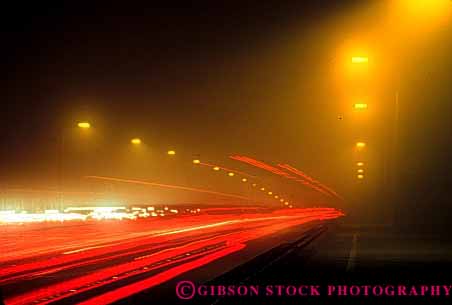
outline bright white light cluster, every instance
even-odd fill
[[[98,207],[92,206],[90,207],[72,207],[66,208],[63,213],[58,210],[46,210],[42,213],[28,213],[24,211],[18,213],[14,210],[0,211],[0,224],[5,224],[43,222],[58,222],[77,220],[82,220],[82,221],[90,219],[99,220],[121,220],[126,219],[131,220],[135,220],[139,218],[160,217],[178,214],[179,210],[166,207],[159,209],[152,207],[143,208],[137,207],[132,207],[130,210],[123,206],[117,207]],[[191,213],[199,213],[200,209],[190,210]]]
[[[90,212],[89,216],[97,220],[114,220],[131,219],[133,220],[137,218],[133,213],[120,212],[116,212],[112,211],[112,212],[105,211],[99,212],[100,211],[95,211],[91,213]]]
[[[77,211],[82,212],[89,213],[86,215],[90,218],[97,220],[114,220],[131,219],[133,220],[137,218],[134,212],[128,213],[125,207],[72,207],[65,209],[65,212]]]
[[[43,222],[58,222],[76,220],[86,220],[87,216],[88,215],[84,215],[76,213],[61,213],[58,211],[48,210],[43,213],[29,213],[23,212],[19,213],[15,213],[15,211],[0,211],[0,223],[20,223]]]

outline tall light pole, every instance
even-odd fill
[[[394,114],[392,142],[392,162],[391,167],[392,175],[392,179],[391,183],[392,187],[392,200],[397,200],[396,196],[398,184],[398,173],[397,169],[398,161],[398,140],[399,134],[398,136],[399,130],[398,132],[399,126],[398,128],[399,122],[399,92],[396,90],[394,98]]]
[[[67,130],[63,127],[60,131],[60,138],[59,136],[60,142],[60,147],[58,167],[59,193],[59,205],[58,210],[62,210],[64,206],[64,199],[63,195],[64,189],[64,159],[66,140],[65,134]],[[81,122],[77,122],[77,128],[83,131],[83,130],[87,130],[91,128],[91,124],[89,122],[85,121],[79,121]]]
[[[366,56],[360,55],[356,55],[351,58],[351,63],[354,65],[367,65],[370,59]],[[356,101],[353,105],[354,110],[359,112],[366,111],[367,111],[368,107],[367,103],[360,101]],[[367,145],[366,143],[362,141],[358,141],[355,145],[356,151],[361,154],[363,152]],[[359,168],[358,170],[357,179],[361,180],[364,179],[364,169],[361,167],[364,165],[363,162],[358,162],[357,164]]]
[[[398,183],[398,174],[397,172],[398,156],[399,110],[399,93],[396,89],[394,96],[394,106],[388,108],[391,113],[393,110],[393,114],[388,113],[388,119],[392,120],[392,124],[387,124],[387,129],[384,133],[389,137],[389,149],[385,143],[383,148],[382,146],[383,154],[383,176],[382,183],[383,187],[386,187],[390,197],[390,201],[395,201]],[[368,57],[364,56],[355,56],[351,58],[352,64],[361,65],[366,65],[369,61]],[[368,110],[368,104],[363,102],[358,102],[354,104],[354,109],[359,111]],[[363,162],[358,162],[357,166],[359,166],[357,178],[362,179],[364,178],[362,166]],[[357,142],[356,147],[358,151],[364,149],[366,145],[364,142]],[[392,154],[392,158],[388,157]]]

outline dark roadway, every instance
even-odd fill
[[[450,238],[432,233],[420,233],[412,227],[396,228],[385,225],[361,224],[349,224],[347,219],[332,221],[329,225],[314,226],[306,233],[294,241],[287,238],[286,243],[212,280],[206,282],[201,280],[200,274],[210,274],[208,265],[193,272],[185,274],[152,290],[137,295],[117,304],[183,304],[187,305],[202,304],[222,305],[231,304],[316,304],[446,304],[449,297],[443,296],[345,296],[326,296],[328,285],[383,285],[402,285],[408,287],[424,285],[451,285],[450,272],[452,268],[452,244]],[[262,288],[271,285],[319,285],[321,296],[312,296],[270,297],[261,295],[249,297],[196,297],[190,300],[180,300],[176,297],[175,286],[181,280],[190,280],[199,285],[257,285]]]

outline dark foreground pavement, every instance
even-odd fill
[[[444,304],[451,302],[452,296],[447,296],[446,287],[452,286],[452,238],[444,235],[415,233],[417,230],[406,227],[402,230],[389,226],[362,224],[350,224],[344,219],[327,225],[321,224],[312,227],[296,239],[292,239],[271,250],[251,259],[246,263],[227,271],[212,280],[202,281],[198,275],[187,274],[152,290],[121,302],[121,304],[182,304],[188,305],[201,304],[345,304]],[[182,280],[190,280],[196,285],[208,285],[200,290],[205,294],[221,294],[224,286],[228,294],[228,287],[234,287],[234,296],[196,296],[186,300],[180,300],[176,295],[176,284]],[[238,286],[248,286],[248,291],[243,290],[238,293]],[[207,265],[206,268],[197,272],[210,273]],[[247,296],[237,296],[240,292]]]

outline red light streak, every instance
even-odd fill
[[[306,175],[303,176],[299,175],[299,171],[296,172],[290,171],[308,180],[311,179],[310,182],[293,176],[277,168],[260,161],[244,156],[230,156],[230,158],[239,161],[246,163],[251,165],[265,170],[277,175],[290,179],[294,180],[302,184],[326,195],[331,196],[329,192],[318,186],[319,183],[315,183],[311,178]],[[279,164],[278,166],[285,168]]]
[[[241,171],[235,170],[220,166],[207,163],[201,162],[198,164],[201,165],[209,167],[217,167],[225,171],[230,172],[231,172],[252,178],[256,178],[256,176],[251,175]]]
[[[136,184],[166,188],[175,189],[203,193],[225,197],[241,199],[249,201],[253,201],[253,199],[239,195],[231,194],[209,190],[202,189],[189,187],[185,186],[172,185],[157,183],[138,180],[128,179],[117,178],[113,177],[95,176],[85,176],[85,178],[92,179],[105,180],[126,183]]]
[[[142,290],[147,289],[185,272],[204,265],[212,261],[243,249],[248,241],[268,235],[293,226],[321,219],[328,219],[340,217],[342,213],[332,208],[311,208],[307,209],[278,210],[271,213],[259,214],[249,210],[249,214],[229,215],[205,215],[176,218],[171,221],[143,222],[140,226],[135,222],[129,224],[134,227],[126,232],[121,228],[114,226],[109,234],[123,234],[123,241],[110,238],[107,244],[101,240],[98,248],[89,240],[100,240],[96,230],[85,232],[76,226],[78,246],[87,249],[80,252],[71,250],[69,254],[49,252],[55,258],[49,259],[45,256],[39,256],[28,263],[2,269],[2,281],[18,280],[17,276],[24,275],[27,281],[26,275],[51,274],[59,270],[72,269],[87,265],[94,265],[106,259],[113,259],[119,257],[132,258],[117,265],[107,266],[71,279],[65,280],[18,295],[7,298],[7,304],[25,304],[39,301],[35,304],[45,304],[129,277],[161,268],[169,268],[145,279],[92,298],[81,304],[103,304],[124,298]],[[137,246],[156,250],[151,253],[138,249]],[[67,227],[62,226],[59,230],[67,236]],[[22,250],[23,245],[12,244],[8,247],[15,247]],[[194,251],[189,260],[183,254]],[[66,242],[62,239],[61,245],[65,246]],[[18,274],[29,270],[30,273]],[[162,230],[162,223],[167,227]],[[184,242],[181,238],[189,238]],[[50,248],[57,252],[58,248]],[[86,233],[91,238],[86,239]],[[24,258],[16,257],[18,261]],[[53,235],[59,232],[54,230]]]
[[[287,170],[307,180],[316,185],[321,189],[324,190],[329,193],[338,198],[342,199],[344,199],[340,196],[332,189],[323,184],[311,177],[299,170],[287,164],[278,164],[278,166]]]
[[[281,176],[288,178],[293,179],[294,177],[285,172],[280,170],[277,168],[260,161],[244,156],[230,156],[231,159],[243,162],[268,171]]]
[[[196,260],[173,268],[163,272],[155,276],[139,282],[114,290],[80,303],[78,305],[89,305],[108,304],[120,300],[144,290],[155,286],[173,278],[190,270],[200,267],[229,254],[239,251],[246,247],[244,244],[237,244],[218,252],[203,257]]]

